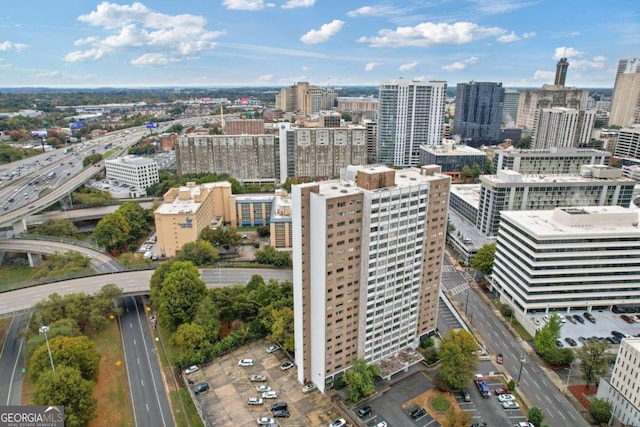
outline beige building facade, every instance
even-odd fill
[[[608,124],[626,127],[636,124],[640,124],[640,73],[634,73],[632,74],[622,74],[618,77],[616,85],[616,94],[613,100]]]
[[[335,378],[343,374],[358,357],[370,363],[382,362],[405,350],[415,348],[421,338],[435,331],[440,280],[446,232],[450,177],[441,173],[438,165],[398,170],[378,165],[346,167],[338,180],[292,186],[293,263],[294,267],[294,311],[296,354],[299,382],[314,382],[321,391],[331,386]]]
[[[172,188],[163,195],[164,203],[154,211],[158,247],[163,257],[173,257],[185,243],[196,241],[201,231],[206,228],[215,227],[221,224],[228,224],[232,227],[236,227],[235,201],[231,193],[231,185],[228,181],[201,184],[189,183],[184,187]]]

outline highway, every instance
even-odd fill
[[[504,358],[502,368],[509,372],[507,376],[515,380],[520,376],[520,383],[517,387],[524,395],[528,403],[543,410],[545,416],[544,423],[552,426],[585,427],[590,426],[542,369],[530,356],[534,352],[530,345],[512,334],[493,306],[489,306],[474,290],[469,288],[468,283],[469,279],[454,269],[445,256],[442,283],[450,299],[455,299],[463,309],[466,317],[472,325],[475,334],[492,354],[502,353]],[[520,375],[520,360],[523,355],[527,361],[522,366],[522,371]]]
[[[21,405],[22,374],[25,345],[25,341],[20,334],[28,327],[29,314],[24,313],[16,316],[13,319],[4,344],[0,352],[0,405]]]
[[[134,426],[143,427],[171,427],[175,425],[161,372],[162,372],[155,351],[155,347],[146,317],[143,306],[137,297],[128,296],[121,300],[123,315],[119,318],[121,338],[123,345],[126,372],[130,391],[129,395],[134,419]]]

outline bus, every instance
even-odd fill
[[[56,172],[55,171],[48,174],[48,178],[51,179],[55,177],[56,176]]]
[[[66,154],[71,152],[73,151],[73,147],[68,147],[64,149],[64,153]]]

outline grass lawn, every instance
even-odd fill
[[[95,419],[89,423],[89,427],[110,426],[124,427],[132,425],[132,418],[129,403],[128,389],[123,356],[122,346],[117,322],[113,320],[108,327],[92,339],[96,342],[97,350],[102,356],[100,363],[98,380],[94,388],[94,395],[98,401]]]
[[[24,282],[30,279],[31,274],[34,270],[33,268],[28,266],[9,265],[5,265],[0,268],[0,292],[12,289],[12,285],[17,283]]]
[[[5,319],[0,319],[0,348],[2,348],[5,340],[9,329],[12,322],[12,318],[3,318]]]

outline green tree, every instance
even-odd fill
[[[61,366],[67,366],[77,369],[81,373],[82,377],[88,380],[97,380],[99,362],[101,357],[96,348],[95,343],[82,334],[81,336],[69,337],[62,336],[49,340],[49,346],[54,365],[56,369]],[[49,350],[46,343],[35,350],[29,362],[29,371],[31,380],[35,383],[43,373],[51,370],[51,364],[49,356]]]
[[[482,173],[482,169],[480,167],[477,163],[474,163],[472,169],[473,177],[477,179]]]
[[[487,159],[484,164],[484,173],[489,175],[494,173],[494,171],[493,162],[492,162]]]
[[[439,355],[442,362],[439,374],[440,378],[453,389],[460,389],[471,382],[476,371],[478,361],[476,353],[478,346],[473,336],[468,332],[464,330],[457,330],[451,329],[446,334],[440,346],[440,351]]]
[[[234,228],[226,228],[214,229],[206,228],[201,231],[198,239],[204,240],[210,242],[214,246],[222,246],[226,248],[239,246],[242,244],[242,240],[240,236]]]
[[[93,396],[93,382],[82,377],[81,372],[76,368],[65,366],[59,366],[54,373],[50,370],[43,373],[35,384],[33,394],[33,403],[37,405],[42,405],[46,406],[55,405],[63,405],[65,408],[65,421],[64,425],[67,427],[81,427],[85,426],[94,418],[97,405],[97,401]]]
[[[75,236],[78,232],[77,227],[70,220],[66,219],[50,219],[34,228],[31,232],[34,234],[46,235],[51,236],[58,236],[71,237]]]
[[[608,343],[590,339],[583,343],[583,345],[576,350],[577,357],[581,360],[580,368],[582,372],[582,377],[586,383],[587,389],[598,380],[598,378],[606,374],[608,369],[608,357],[606,352],[609,347]]]
[[[195,323],[201,326],[205,332],[206,340],[211,343],[215,343],[218,339],[221,325],[220,318],[220,309],[214,302],[212,294],[208,291],[204,298],[198,303],[193,321]]]
[[[219,258],[219,254],[217,250],[209,241],[203,240],[196,240],[198,241],[185,243],[180,250],[178,256],[179,260],[192,262],[197,266],[211,265]]]
[[[536,407],[531,407],[533,408],[530,408],[527,414],[529,422],[533,424],[536,427],[541,427],[544,416],[542,410]]]
[[[130,228],[126,219],[119,211],[108,214],[98,222],[94,230],[93,235],[97,243],[108,251],[112,251],[116,250],[121,251],[125,246],[127,242],[130,230]]]
[[[568,348],[561,348],[554,345],[543,355],[543,359],[548,363],[558,366],[568,366],[574,361],[576,357],[575,353],[572,349]]]
[[[496,245],[495,243],[483,245],[477,252],[471,262],[471,266],[478,271],[486,275],[490,274],[492,270],[495,255]]]
[[[461,170],[460,173],[461,178],[466,179],[468,179],[473,178],[474,174],[472,169],[468,166],[465,165]]]
[[[363,398],[372,394],[375,392],[375,377],[380,375],[380,369],[377,365],[369,364],[362,358],[353,361],[351,368],[346,371],[344,375],[344,381],[348,388],[350,396],[349,400],[353,403],[357,402]]]
[[[529,149],[531,148],[532,138],[531,136],[525,136],[520,138],[520,140],[516,141],[513,142],[513,146],[520,149]]]
[[[472,418],[468,412],[464,411],[451,410],[448,413],[443,426],[446,427],[466,427],[470,425]]]
[[[129,227],[129,241],[135,241],[147,234],[148,230],[149,230],[144,210],[138,202],[129,201],[122,204],[117,210],[125,219]]]
[[[268,226],[261,226],[257,227],[256,231],[259,237],[264,238],[270,236],[270,227]]]
[[[294,338],[294,319],[293,310],[289,307],[284,307],[280,309],[271,309],[271,315],[273,322],[271,328],[271,333],[274,339],[282,345],[287,351],[295,351]]]
[[[150,297],[152,302],[155,303],[159,300],[160,291],[162,290],[164,280],[167,274],[171,272],[174,267],[174,264],[179,261],[171,260],[173,261],[162,262],[155,270],[150,279]]]
[[[206,334],[204,329],[201,325],[194,323],[182,323],[172,335],[173,341],[178,348],[185,350],[196,351],[202,347],[206,342]]]
[[[31,278],[53,277],[87,270],[90,261],[86,256],[74,251],[68,251],[63,254],[57,253],[47,255],[42,263],[36,267]]]
[[[99,163],[102,159],[102,155],[98,153],[94,153],[89,155],[84,158],[82,163],[83,167],[94,164]]]
[[[165,276],[162,285],[162,287],[153,303],[157,304],[161,322],[171,331],[175,331],[180,324],[192,321],[194,317],[199,303],[206,293],[206,284],[201,280],[199,271],[192,263],[183,261],[178,261],[172,264],[171,270]]]
[[[534,344],[538,353],[543,357],[556,347],[556,343],[559,339],[561,334],[561,324],[558,313],[554,313],[550,318],[545,325],[541,327],[534,338]]]
[[[612,405],[607,401],[603,399],[599,398],[591,399],[589,412],[599,425],[606,425],[611,418],[612,414]]]
[[[292,263],[289,253],[277,251],[273,246],[268,246],[263,249],[255,251],[255,258],[256,262],[260,264],[273,265],[279,267],[290,267]]]
[[[74,319],[65,318],[56,321],[49,324],[49,330],[47,333],[47,339],[53,339],[60,336],[72,337],[80,335],[82,333]],[[46,344],[44,334],[36,333],[37,334],[32,334],[28,337],[25,349],[25,359],[29,360],[36,349]]]

